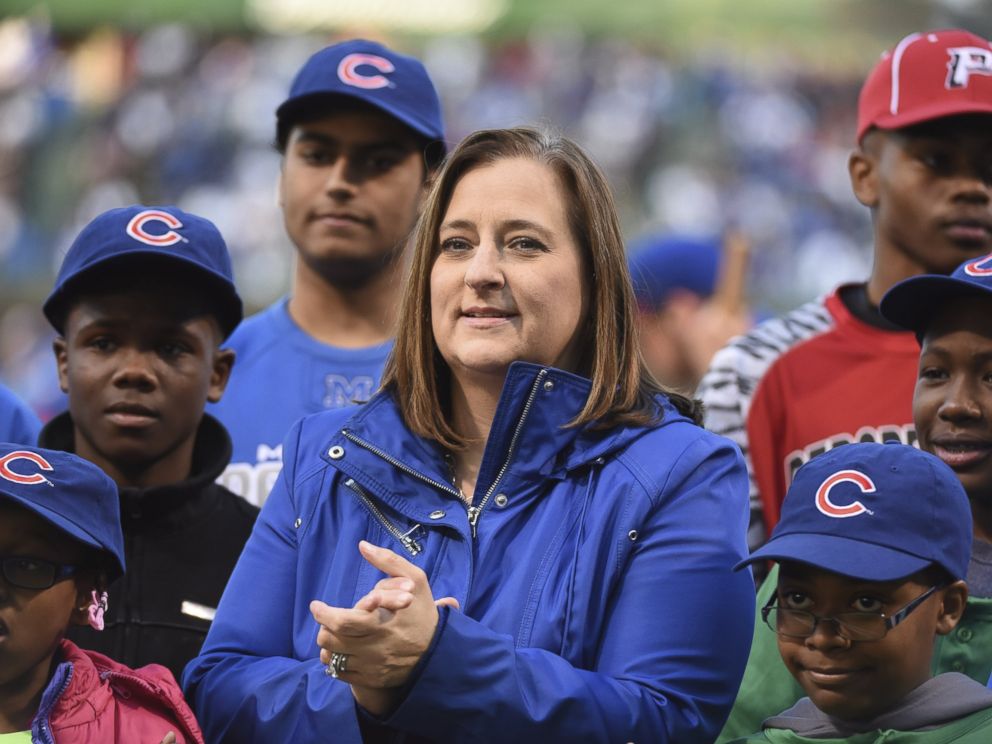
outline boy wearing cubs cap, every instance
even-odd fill
[[[127,744],[134,742],[203,742],[202,734],[171,673],[155,664],[135,671],[96,652],[83,650],[64,637],[70,624],[103,628],[107,581],[122,575],[125,562],[116,485],[96,466],[72,454],[16,444],[0,443],[0,741],[13,742],[101,742]]]
[[[777,522],[781,501],[796,469],[817,454],[853,441],[915,441],[910,408],[918,351],[913,337],[881,317],[877,306],[886,290],[902,279],[922,273],[950,273],[961,261],[992,251],[992,181],[988,159],[992,141],[992,43],[960,29],[910,34],[884,55],[863,84],[858,105],[857,146],[849,158],[849,174],[855,197],[872,211],[875,262],[866,282],[842,286],[784,316],[762,324],[717,352],[700,387],[708,428],[735,439],[746,455],[751,476],[752,518],[749,543],[756,548]]]
[[[228,577],[253,526],[257,510],[214,482],[230,459],[231,441],[222,425],[203,412],[207,401],[220,399],[234,360],[233,353],[219,346],[241,319],[241,303],[233,284],[228,249],[213,223],[174,207],[132,206],[103,212],[83,229],[68,251],[43,311],[59,334],[54,344],[60,384],[68,396],[69,411],[49,421],[39,437],[41,445],[74,453],[100,466],[118,485],[129,572],[110,586],[110,609],[104,634],[74,629],[72,638],[130,666],[161,662],[177,676],[199,650]]]
[[[254,504],[263,504],[281,467],[281,443],[294,421],[311,413],[367,399],[378,386],[381,370],[389,353],[402,276],[402,256],[430,177],[444,153],[444,133],[439,98],[422,63],[372,41],[352,40],[329,46],[310,57],[294,78],[289,95],[276,111],[276,145],[282,156],[278,193],[286,230],[297,251],[291,294],[242,324],[229,341],[239,359],[223,402],[211,409],[232,433],[235,454],[222,482]]]
[[[951,275],[921,275],[902,281],[885,294],[880,307],[884,317],[915,334],[922,346],[912,407],[919,447],[943,460],[954,471],[970,499],[974,538],[967,573],[969,597],[957,631],[939,639],[931,664],[935,672],[957,671],[983,683],[992,672],[992,469],[992,305],[992,255],[963,262]],[[751,653],[740,693],[720,742],[757,729],[763,719],[795,701],[803,693],[779,662],[774,644],[764,628],[755,629]],[[769,583],[758,594],[759,607],[771,596],[777,569],[773,569]]]
[[[954,472],[934,456],[901,444],[862,443],[837,448],[800,467],[783,504],[782,518],[769,542],[737,567],[761,560],[778,561],[777,589],[760,611],[766,630],[776,634],[781,658],[807,695],[786,711],[763,721],[761,732],[737,741],[800,742],[830,741],[914,743],[985,742],[992,740],[992,692],[967,676],[952,672],[930,677],[935,638],[949,634],[959,622],[969,593],[963,580],[969,565],[972,523],[968,499]]]
[[[881,308],[886,317],[915,333],[921,344],[918,379],[912,403],[920,447],[936,455],[955,471],[970,498],[974,525],[974,539],[968,577],[970,596],[961,631],[943,645],[939,659],[934,660],[943,668],[957,668],[980,682],[988,679],[992,669],[992,626],[992,383],[992,255],[965,262],[949,276],[923,275],[898,283],[883,299]]]

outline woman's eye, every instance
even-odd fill
[[[919,375],[920,379],[931,380],[939,380],[944,379],[948,376],[944,369],[936,367],[926,367],[921,370]]]
[[[528,237],[519,237],[511,240],[510,245],[520,250],[528,252],[538,251],[542,251],[546,250],[546,246],[541,241]]]
[[[467,250],[471,247],[467,240],[460,238],[447,238],[441,242],[441,250],[447,252],[458,252]]]

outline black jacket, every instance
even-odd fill
[[[192,472],[188,479],[172,485],[144,489],[126,488],[120,492],[122,525],[125,539],[126,574],[109,586],[109,603],[105,630],[100,633],[88,627],[72,627],[67,636],[81,647],[100,652],[134,669],[153,662],[165,665],[179,678],[186,663],[197,655],[210,626],[210,619],[255,521],[258,509],[214,482],[227,465],[231,455],[231,440],[223,426],[209,415],[204,415],[194,447]],[[39,446],[74,452],[73,422],[67,412],[47,423],[39,438]]]

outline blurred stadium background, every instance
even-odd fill
[[[853,139],[856,98],[861,81],[881,51],[916,29],[958,26],[992,37],[992,0],[206,0],[0,0],[0,377],[46,417],[59,408],[49,334],[39,308],[69,241],[88,220],[104,209],[134,202],[177,204],[217,222],[234,255],[237,280],[249,309],[257,309],[286,291],[292,255],[274,198],[279,159],[272,147],[274,109],[284,96],[292,75],[311,52],[334,40],[356,36],[375,38],[421,56],[439,86],[452,143],[476,128],[541,122],[562,128],[591,151],[612,179],[630,238],[653,229],[712,234],[730,226],[742,229],[754,246],[749,292],[758,310],[778,312],[869,269],[869,216],[850,194],[845,164]]]

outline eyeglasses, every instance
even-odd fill
[[[931,587],[921,595],[890,616],[880,612],[852,612],[840,613],[833,616],[819,616],[807,611],[774,606],[778,596],[776,591],[761,610],[762,619],[768,627],[780,636],[804,639],[814,634],[818,624],[823,621],[831,621],[838,636],[849,641],[870,641],[879,640],[900,623],[936,591],[946,585],[940,584]]]
[[[69,565],[61,565],[42,559],[26,556],[2,556],[0,560],[3,578],[11,585],[19,588],[40,590],[49,588],[55,584],[79,571],[81,567]]]

